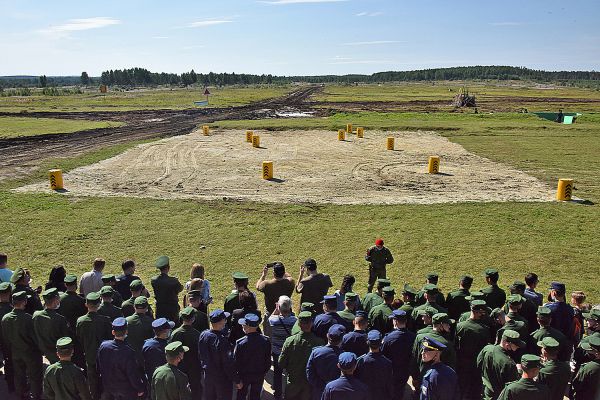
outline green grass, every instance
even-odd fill
[[[184,88],[163,89],[150,89],[122,92],[116,92],[110,91],[106,94],[91,92],[79,95],[61,96],[48,96],[38,95],[22,97],[0,97],[0,112],[67,111],[117,111],[151,109],[186,109],[195,107],[193,102],[205,100],[202,88]],[[209,107],[236,106],[283,95],[292,89],[288,86],[257,86],[255,87],[236,87],[210,88],[211,93]]]
[[[123,123],[117,122],[78,120],[73,120],[46,118],[8,117],[0,117],[0,139],[63,133],[71,133],[79,131],[102,128],[122,127]]]

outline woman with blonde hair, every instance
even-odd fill
[[[210,282],[206,279],[204,279],[205,273],[205,267],[198,263],[194,263],[191,268],[190,273],[190,281],[186,282],[185,287],[186,294],[184,295],[183,304],[184,309],[189,305],[188,294],[191,290],[199,290],[201,294],[202,301],[201,310],[206,313],[209,305],[212,301],[212,297],[210,297]]]

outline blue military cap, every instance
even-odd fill
[[[553,281],[555,282],[551,282],[550,287],[549,289],[554,290],[561,292],[565,292],[566,290],[565,284],[564,283]]]
[[[447,346],[439,341],[432,338],[426,336],[422,341],[421,343],[421,347],[425,350],[440,351],[444,350]]]
[[[252,327],[258,327],[260,323],[260,317],[255,314],[249,313],[244,316],[244,318],[239,318],[238,322],[240,325],[244,325]]]
[[[225,312],[221,309],[216,309],[210,313],[210,322],[215,323],[221,321],[221,320],[229,318],[230,314],[231,313]]]
[[[363,310],[359,310],[355,312],[355,317],[359,317],[368,318],[368,313]]]
[[[336,303],[337,305],[337,299],[335,295],[325,295],[322,300],[321,303],[329,303],[331,304]]]
[[[356,355],[354,353],[350,352],[342,352],[338,357],[338,364],[341,370],[347,370],[352,368],[356,365],[357,361]]]
[[[392,313],[387,317],[390,319],[402,319],[406,318],[407,314],[404,310],[398,309],[396,309],[392,311]]]
[[[335,340],[340,340],[346,332],[346,330],[344,326],[340,324],[335,324],[330,327],[328,331],[327,336]]]
[[[115,331],[123,331],[127,329],[127,320],[123,317],[117,317],[119,318],[115,318],[112,323],[112,329]]]
[[[158,318],[152,322],[152,328],[156,330],[169,329],[170,329],[174,328],[175,324],[174,322],[170,321],[165,318]]]
[[[382,334],[377,330],[372,330],[368,332],[367,336],[367,340],[370,342],[380,342],[382,339]]]

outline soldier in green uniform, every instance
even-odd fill
[[[113,297],[116,292],[111,286],[104,286],[100,289],[100,293],[102,300],[102,302],[98,310],[98,314],[106,316],[112,321],[115,319],[123,316],[121,309],[113,304]]]
[[[371,292],[366,294],[362,301],[362,307],[365,312],[369,313],[371,309],[375,306],[383,303],[383,299],[382,292],[383,288],[391,285],[390,280],[385,278],[378,278],[377,281],[377,292]]]
[[[145,287],[140,279],[136,279],[131,282],[129,286],[131,294],[131,297],[123,302],[121,308],[124,318],[135,314],[135,306],[134,302],[137,297],[142,296],[145,291]],[[149,305],[147,313],[150,318],[153,318],[153,313],[152,309]]]
[[[111,322],[108,317],[98,314],[98,310],[101,300],[99,293],[95,292],[91,292],[86,297],[86,305],[88,312],[77,320],[76,331],[77,338],[83,349],[84,353],[89,388],[93,400],[99,399],[100,395],[100,389],[98,375],[96,367],[96,357],[98,349],[102,341],[112,339],[112,327]]]
[[[209,323],[209,316],[202,310],[206,307],[203,302],[202,294],[200,290],[192,290],[188,292],[188,296],[189,306],[193,307],[196,312],[192,327],[200,333],[210,328]]]
[[[462,398],[466,400],[479,400],[483,389],[481,377],[477,368],[477,357],[483,348],[490,343],[490,328],[482,322],[487,313],[487,307],[485,301],[481,300],[474,300],[470,302],[471,314],[469,319],[458,324],[456,329],[455,340],[455,345],[457,357],[456,370]]]
[[[566,393],[571,376],[570,366],[568,362],[558,360],[558,356],[560,349],[560,343],[553,338],[548,336],[536,343],[542,350],[543,367],[540,369],[538,381],[548,387],[550,391],[550,396],[548,400],[562,400]]]
[[[67,322],[72,333],[71,337],[74,337],[76,324],[78,318],[86,314],[87,310],[85,306],[85,299],[77,293],[77,276],[70,274],[65,276],[64,281],[66,288],[66,292],[60,294],[60,306],[57,312],[66,318]],[[74,344],[75,348],[77,348],[77,344]]]
[[[432,320],[434,315],[438,313],[436,309],[432,307],[427,307],[418,311],[418,315],[417,319],[424,327],[416,331],[417,335],[424,335],[433,331]]]
[[[415,331],[415,322],[412,318],[412,313],[414,309],[417,305],[415,300],[417,292],[417,290],[412,287],[408,284],[404,284],[401,294],[402,294],[403,305],[399,308],[406,313],[407,321],[406,328],[411,331]]]
[[[71,334],[65,317],[57,313],[60,303],[59,293],[56,287],[43,291],[42,296],[44,300],[44,310],[36,311],[33,316],[33,325],[38,347],[51,364],[58,362],[58,358],[56,354],[56,343],[58,339],[68,336]]]
[[[91,400],[91,397],[85,375],[72,361],[72,357],[74,353],[74,341],[69,337],[64,337],[57,340],[56,345],[56,351],[59,361],[49,366],[45,371],[43,385],[43,392],[46,400]]]
[[[116,307],[121,308],[123,301],[123,299],[121,295],[115,288],[116,284],[117,286],[117,281],[115,275],[111,274],[107,274],[109,275],[103,275],[102,278],[101,277],[104,286],[109,286],[113,289],[112,300],[112,304]]]
[[[485,302],[483,293],[479,291],[470,292],[470,295],[465,298],[465,300],[469,302],[469,303],[475,300],[482,300]],[[462,313],[461,313],[460,317],[456,321],[461,322],[468,320],[471,316],[471,312],[470,311],[466,311]],[[486,323],[488,322],[487,320]]]
[[[386,265],[393,263],[394,259],[389,249],[384,246],[384,241],[381,239],[377,239],[374,246],[370,247],[367,251],[364,259],[370,263],[369,268],[368,293],[372,292],[376,279],[381,278],[386,278]]]
[[[2,356],[0,360],[0,365],[4,364],[4,375],[9,393],[15,392],[10,346],[3,340],[1,325],[0,327],[0,352]],[[5,315],[12,311],[12,307],[10,301],[12,294],[12,284],[9,282],[0,282],[0,322]]]
[[[575,363],[575,371],[577,371],[581,365],[589,360],[588,353],[582,347],[583,344],[588,342],[592,337],[596,337],[600,338],[600,309],[596,308],[587,313],[583,313],[587,327],[587,336],[582,338],[579,344],[576,348],[573,356]]]
[[[557,329],[550,326],[552,318],[551,315],[551,311],[548,307],[540,306],[538,308],[537,315],[539,328],[531,334],[530,346],[529,347],[528,352],[532,354],[540,355],[539,342],[546,337],[550,337],[556,340],[560,345],[558,355],[558,360],[568,362],[571,357],[571,349],[567,337]]]
[[[393,312],[392,304],[394,300],[395,292],[394,288],[388,286],[382,289],[383,295],[384,303],[374,306],[370,311],[368,315],[370,329],[374,329],[384,334],[391,332],[393,328],[392,321],[388,318]]]
[[[437,286],[439,279],[439,275],[436,273],[430,273],[426,275],[426,283],[422,289],[417,293],[415,301],[419,305],[425,304],[426,301],[425,296],[426,290],[427,292],[426,285],[433,285]],[[441,306],[445,308],[445,299],[443,294],[438,290],[435,296],[435,302]]]
[[[29,273],[30,272],[22,268],[18,268],[13,274],[10,281],[14,284],[13,293],[24,291],[28,297],[25,312],[31,315],[36,311],[44,309],[42,305],[37,292],[30,287],[31,278]]]
[[[459,289],[456,290],[449,293],[446,298],[446,307],[448,310],[448,315],[453,319],[459,319],[462,313],[466,312],[470,312],[471,309],[468,300],[466,300],[466,297],[470,296],[470,289],[473,282],[473,276],[465,275],[460,278],[459,285]]]
[[[177,321],[180,308],[178,301],[178,295],[183,289],[183,287],[177,278],[169,276],[170,266],[170,262],[168,256],[162,256],[157,259],[155,266],[159,269],[160,274],[151,278],[151,283],[156,300],[156,318],[165,318],[170,321]]]
[[[489,307],[493,309],[503,307],[506,301],[506,294],[504,290],[499,287],[497,283],[499,278],[498,270],[494,269],[486,269],[484,273],[487,282],[489,286],[481,290],[484,295],[484,299]]]
[[[186,352],[189,352],[189,347],[185,346],[179,341],[175,341],[168,344],[165,348],[166,364],[159,367],[155,370],[152,377],[151,388],[152,400],[188,400],[192,399],[187,376],[178,367],[183,360]],[[199,379],[199,377],[193,377],[190,379]]]
[[[1,323],[3,339],[6,345],[10,347],[11,352],[14,375],[15,390],[18,397],[22,398],[26,395],[28,382],[32,397],[36,400],[41,399],[42,391],[43,370],[42,355],[37,346],[33,325],[32,316],[24,311],[27,305],[28,297],[27,293],[23,291],[12,293],[13,310],[4,316]]]
[[[520,380],[507,384],[498,397],[499,400],[548,400],[550,392],[546,385],[533,381],[537,376],[542,365],[540,357],[530,354],[526,354],[521,357],[522,376]]]
[[[338,315],[345,320],[350,324],[352,324],[354,320],[355,316],[355,312],[357,311],[359,304],[359,299],[357,294],[352,292],[346,292],[344,296],[344,303],[345,307],[343,311],[338,311]]]
[[[287,371],[287,378],[285,392],[285,400],[311,400],[311,387],[307,381],[306,368],[308,360],[314,347],[325,345],[325,341],[319,338],[312,333],[313,316],[311,312],[307,311],[303,311],[298,315],[298,319],[301,332],[288,337],[283,344],[282,351],[278,360],[280,368]]]
[[[128,333],[127,342],[135,352],[138,364],[143,370],[143,357],[142,350],[145,340],[152,338],[154,336],[154,332],[152,326],[153,319],[148,314],[148,307],[149,309],[148,299],[144,296],[138,296],[134,301],[134,314],[126,318],[128,329]]]
[[[516,364],[511,356],[512,353],[525,346],[525,343],[521,340],[518,332],[510,330],[505,330],[499,345],[488,345],[484,347],[477,357],[477,366],[482,378],[484,389],[484,400],[496,400],[506,384],[517,380],[519,377]]]
[[[314,315],[314,304],[310,302],[303,302],[300,308],[300,312],[308,311],[309,312]],[[302,331],[300,327],[299,320],[297,320],[293,326],[291,330],[291,335],[294,335],[301,332]]]
[[[522,340],[527,341],[529,335],[529,331],[527,327],[527,321],[519,312],[521,309],[523,297],[517,294],[508,296],[507,303],[509,311],[506,315],[506,323],[504,327],[506,329],[511,329],[516,331],[520,333]],[[518,324],[515,322],[519,322]]]
[[[533,302],[524,295],[525,293],[526,285],[524,282],[516,281],[511,285],[509,287],[510,293],[514,295],[518,295],[522,296],[521,309],[520,307],[519,313],[525,320],[527,323],[527,327],[530,333],[538,328],[536,315],[537,307]]]
[[[196,400],[202,400],[202,385],[200,377],[202,376],[202,367],[198,355],[198,344],[200,332],[193,327],[193,325],[197,311],[194,307],[189,306],[180,311],[180,317],[182,322],[181,326],[173,331],[170,339],[171,343],[176,342],[180,342],[191,350],[185,353],[183,359],[179,365],[179,369],[187,375],[190,379],[189,383],[191,392],[191,399]]]
[[[596,336],[592,336],[586,341],[581,344],[582,349],[586,351],[591,361],[583,364],[572,381],[572,400],[596,400],[600,398],[600,337]]]
[[[232,290],[231,293],[226,296],[224,303],[224,311],[231,314],[234,310],[242,308],[239,301],[239,294],[241,291],[248,290],[248,275],[240,272],[234,272],[232,276],[235,289]]]
[[[425,294],[424,294],[426,301],[425,303],[414,308],[413,312],[411,317],[416,321],[416,329],[420,329],[424,326],[421,321],[417,318],[420,312],[428,307],[435,308],[438,313],[446,313],[447,315],[447,310],[439,304],[437,302],[438,295],[439,291],[436,285],[430,284],[426,284],[424,287]]]

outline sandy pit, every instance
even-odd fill
[[[124,196],[169,199],[230,199],[284,203],[382,204],[517,201],[553,201],[554,191],[537,179],[525,173],[467,152],[463,147],[431,132],[403,132],[397,133],[366,131],[362,140],[351,134],[343,141],[337,141],[337,132],[319,131],[255,131],[260,137],[261,148],[255,148],[245,141],[245,130],[214,130],[209,137],[198,132],[141,145],[113,158],[73,170],[64,176],[65,194],[80,196]],[[262,180],[261,162],[265,160],[274,161],[274,181]],[[426,172],[429,155],[438,155],[441,159],[440,174],[433,175]],[[20,191],[50,192],[47,181],[14,189]],[[387,136],[395,136],[395,151],[386,150]]]

